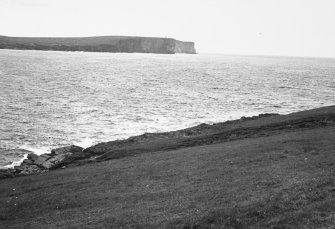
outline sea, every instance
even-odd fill
[[[264,113],[278,113],[283,114],[335,104],[335,59],[261,56],[245,56],[210,54],[198,54],[194,55],[180,54],[171,55],[151,54],[69,52],[21,50],[0,50],[0,167],[9,167],[20,161],[29,150],[38,154],[47,153],[52,149],[72,144],[87,147],[100,142],[116,140],[146,133],[162,132],[181,129],[204,123],[210,124]]]

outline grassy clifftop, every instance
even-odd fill
[[[196,128],[154,136],[143,136],[133,139],[131,145],[121,146],[123,150],[107,143],[86,150],[92,153],[100,149],[99,160],[70,168],[51,171],[43,174],[0,180],[0,228],[333,228],[335,224],[335,106],[286,115],[264,116],[207,126],[203,125]]]
[[[172,38],[137,37],[121,36],[110,36],[88,37],[68,37],[70,38],[62,37],[57,38],[55,37],[12,37],[0,36],[0,49],[11,49],[34,50],[43,50],[66,51],[76,51],[99,52],[105,52],[146,53],[175,54],[173,53],[187,53],[194,54],[195,52],[194,42],[184,42],[176,40]]]

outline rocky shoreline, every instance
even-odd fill
[[[112,150],[119,150],[120,148],[129,147],[144,142],[161,139],[182,138],[196,136],[202,134],[211,129],[211,127],[223,125],[233,125],[243,121],[256,119],[262,117],[274,116],[278,114],[260,114],[262,115],[245,118],[247,117],[242,117],[241,119],[219,123],[213,125],[203,124],[193,127],[176,131],[157,133],[146,133],[142,135],[131,137],[127,139],[100,143],[96,145],[87,148],[87,149],[74,145],[67,146],[54,149],[49,153],[38,155],[31,151],[27,151],[28,155],[19,166],[14,166],[14,168],[0,169],[0,179],[10,178],[47,172],[48,170],[62,169],[88,163],[89,162],[100,161],[102,160],[98,156]],[[130,155],[126,151],[123,155],[119,155],[118,158]],[[110,159],[116,159],[115,157]]]
[[[61,163],[66,160],[70,156],[82,153],[83,150],[84,149],[78,146],[72,145],[69,146],[58,148],[51,150],[51,153],[41,154],[43,155],[38,155],[32,152],[27,155],[27,159],[24,159],[22,163],[18,166],[14,166],[14,168],[4,169],[0,169],[0,178],[11,178],[11,177],[27,175],[41,173],[57,168],[59,168]]]
[[[18,166],[8,169],[0,169],[0,179],[43,173],[51,170],[60,169],[64,169],[90,163],[122,158],[144,153],[173,150],[188,147],[207,145],[226,142],[242,139],[267,136],[284,132],[294,131],[298,129],[308,129],[334,125],[335,123],[335,114],[331,113],[322,114],[319,111],[328,107],[318,109],[317,115],[313,115],[313,110],[295,113],[289,115],[267,114],[261,114],[257,116],[249,117],[243,117],[239,119],[215,124],[211,125],[207,124],[203,124],[193,127],[176,131],[157,133],[146,133],[142,135],[131,137],[127,139],[100,143],[85,149],[78,146],[72,145],[54,149],[50,153],[39,155],[33,153],[29,153],[27,158]]]

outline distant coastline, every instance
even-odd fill
[[[177,40],[172,38],[144,37],[120,36],[107,36],[85,37],[16,37],[0,36],[0,49],[34,50],[65,51],[101,52],[122,53],[146,53],[169,54],[181,53],[190,54],[196,54],[195,46],[194,42],[186,42]]]

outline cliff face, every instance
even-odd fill
[[[45,38],[11,37],[0,36],[0,49],[10,49],[33,50],[43,50],[66,51],[76,51],[99,52],[113,52],[136,53],[157,53],[164,54],[185,53],[194,54],[196,53],[193,42],[184,42],[169,38],[132,37],[111,36],[99,37],[67,38]]]
[[[176,39],[175,43],[175,47],[174,52],[177,53],[181,53],[194,54],[196,53],[195,46],[194,42],[187,42],[177,41]]]

